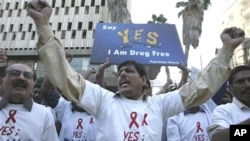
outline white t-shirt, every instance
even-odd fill
[[[97,118],[98,124],[97,140],[108,141],[128,141],[132,140],[141,141],[160,141],[161,139],[163,125],[163,121],[168,117],[172,116],[185,110],[180,96],[177,91],[174,91],[165,95],[163,95],[148,97],[146,101],[143,101],[141,97],[139,100],[132,100],[128,99],[121,95],[119,97],[115,97],[113,93],[107,90],[103,89],[98,85],[86,81],[86,84],[84,94],[80,102],[84,109],[89,112]]]
[[[7,140],[16,141],[27,141],[25,140],[34,141],[59,141],[58,136],[56,131],[54,119],[52,114],[50,110],[44,106],[33,102],[33,105],[31,111],[29,111],[25,108],[23,104],[9,104],[1,110],[0,111],[0,141],[9,141]]]
[[[218,125],[224,128],[228,128],[231,126],[229,125],[237,124],[249,118],[250,116],[250,109],[245,106],[239,101],[235,98],[233,98],[233,102],[232,103],[228,103],[224,105],[221,105],[214,109],[213,114],[212,112],[212,117],[211,126],[216,125]]]
[[[60,137],[60,141],[95,141],[96,139],[96,123],[97,125],[96,119],[92,116],[85,112],[80,112],[76,111],[72,112],[71,107],[72,109],[72,105],[71,102],[65,100],[64,98],[60,97],[59,101],[57,105],[54,109],[58,116],[58,119],[61,121],[62,125],[59,137]]]
[[[211,121],[211,116],[212,112],[216,107],[217,105],[210,99],[199,107],[199,111],[196,113],[187,113],[183,112],[168,119],[166,132],[167,130],[167,140],[170,141],[210,141],[206,128],[210,125]]]

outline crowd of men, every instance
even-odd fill
[[[100,141],[159,141],[163,140],[172,141],[224,141],[229,140],[230,129],[230,125],[237,124],[249,124],[250,108],[250,66],[244,65],[234,68],[230,68],[229,64],[234,51],[244,40],[245,36],[243,30],[236,27],[232,27],[224,29],[220,36],[223,46],[218,52],[216,56],[199,74],[194,80],[187,80],[188,73],[185,72],[181,83],[174,89],[164,89],[156,95],[152,95],[148,78],[143,65],[133,60],[127,60],[118,65],[117,73],[118,85],[117,83],[118,91],[114,92],[107,90],[103,78],[104,69],[110,66],[108,61],[101,65],[97,72],[97,79],[94,83],[75,71],[70,65],[72,58],[65,53],[63,44],[54,35],[51,29],[49,22],[52,11],[51,7],[45,0],[30,0],[28,7],[28,13],[35,23],[39,37],[36,46],[39,57],[43,63],[47,74],[38,90],[41,95],[42,101],[36,102],[33,98],[36,74],[33,69],[27,65],[18,63],[2,67],[0,111],[0,141]],[[229,101],[219,105],[214,97],[228,98],[226,94],[230,94]],[[0,51],[0,61],[4,63],[7,59],[3,51]],[[226,83],[227,91],[221,92],[220,90]],[[179,66],[182,71],[185,71],[185,67]],[[171,84],[171,80],[169,80],[167,85]]]

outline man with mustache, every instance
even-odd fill
[[[50,141],[48,140],[58,141],[58,137],[56,131],[55,125],[54,118],[51,111],[47,108],[42,105],[36,103],[32,101],[31,95],[33,90],[34,82],[34,73],[32,69],[28,66],[24,64],[14,64],[7,67],[3,76],[1,80],[1,91],[3,96],[0,100],[0,141],[11,140],[25,140]],[[0,61],[6,61],[6,59],[0,57]]]
[[[244,65],[240,66],[238,66],[233,69],[230,76],[229,75],[228,82],[229,86],[228,87],[229,91],[233,94],[233,101],[224,105],[221,105],[214,109],[212,116],[211,124],[208,128],[208,132],[211,139],[211,141],[228,141],[230,136],[230,128],[229,130],[230,125],[249,125],[250,123],[250,108],[249,110],[250,104],[250,66]]]
[[[220,36],[223,43],[223,47],[217,55],[201,73],[197,76],[196,80],[188,82],[179,89],[168,93],[168,94],[149,96],[144,91],[147,85],[147,75],[143,65],[132,60],[125,61],[118,66],[118,92],[116,94],[86,80],[69,65],[64,55],[63,45],[59,41],[53,34],[49,24],[49,20],[52,12],[52,8],[46,1],[40,0],[32,0],[28,6],[28,10],[29,14],[34,21],[36,25],[39,36],[39,40],[37,44],[38,53],[43,62],[49,78],[54,85],[61,90],[65,97],[73,101],[79,105],[92,115],[96,117],[98,123],[97,140],[104,141],[128,141],[132,140],[143,141],[161,141],[163,122],[167,118],[183,111],[186,109],[202,104],[215,94],[215,93],[227,79],[230,72],[229,63],[235,49],[244,39],[244,31],[235,27],[225,29]]]

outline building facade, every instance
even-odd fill
[[[119,22],[124,23],[131,22],[131,17],[127,7],[130,7],[130,1],[128,4],[126,0],[47,0],[53,8],[53,11],[50,20],[50,24],[55,35],[63,43],[66,52],[73,54],[74,58],[70,65],[83,75],[88,69],[99,67],[98,66],[89,64],[89,60],[91,53],[91,49],[93,45],[95,29],[97,23],[110,22]],[[23,63],[27,64],[35,69],[39,78],[44,77],[45,73],[43,67],[43,65],[40,61],[37,54],[36,45],[38,38],[36,31],[36,27],[34,23],[27,13],[27,9],[29,0],[0,0],[0,48],[6,51],[8,58],[8,64],[18,63]],[[107,86],[111,88],[116,87],[116,80],[112,73],[115,69],[115,66],[111,66],[105,73],[105,80],[107,80]],[[94,76],[90,76],[90,80],[94,80]]]
[[[233,1],[228,1],[230,2],[228,6],[225,10],[222,15],[222,21],[221,26],[223,30],[224,28],[234,26],[242,28],[245,32],[245,36],[246,38],[243,44],[235,50],[233,58],[231,62],[232,67],[244,64],[250,64],[250,20],[250,1],[248,0],[231,0]]]

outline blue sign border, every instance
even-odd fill
[[[154,65],[177,66],[181,60],[184,65],[188,65],[187,64],[186,58],[183,52],[176,28],[174,24],[141,24],[119,23],[97,23],[94,39],[94,42],[90,59],[90,64],[100,64],[106,61],[108,57],[111,64],[119,64],[124,61],[129,60],[135,60],[140,63],[147,65]]]

